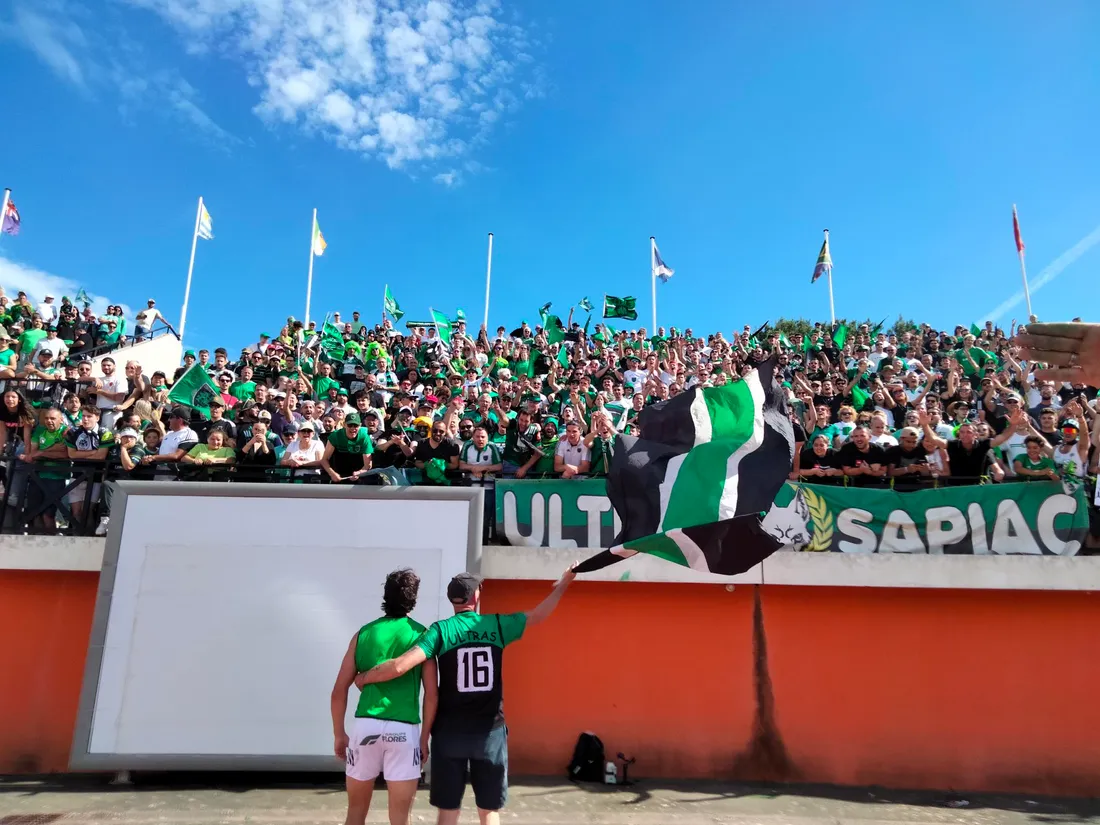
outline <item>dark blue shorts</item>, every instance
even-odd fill
[[[493,811],[501,809],[507,800],[508,757],[507,752],[507,726],[501,726],[486,734],[433,733],[430,752],[431,768],[430,804],[444,810],[460,809],[467,780],[472,784],[476,804],[479,809]]]

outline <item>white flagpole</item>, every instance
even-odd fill
[[[1025,258],[1025,254],[1023,250],[1019,248],[1019,242],[1017,246],[1024,292],[1028,315],[1029,323],[1034,322],[1029,287],[1026,273]],[[1019,224],[1016,204],[1013,205],[1014,227],[1014,233],[1018,228]]]
[[[831,325],[835,326],[835,309],[833,291],[831,256],[831,248],[830,251],[830,265],[827,273],[828,277],[828,281],[830,305]],[[824,233],[826,244],[828,243],[829,230],[825,228]]]
[[[657,335],[657,317],[656,286],[656,271],[655,266],[656,254],[655,237],[651,236],[651,281],[653,326],[651,331],[652,335]]]
[[[194,264],[198,235],[197,235],[200,224],[203,207],[203,198],[200,196],[198,203],[188,272],[185,289],[185,294],[181,311],[179,333],[180,340],[182,344],[184,334]]]
[[[0,205],[0,222],[1,224],[7,212],[7,207],[10,201],[11,189],[6,187],[3,194],[2,205]]]
[[[305,314],[305,326],[308,327],[310,315],[310,309],[312,282],[314,259],[314,232],[317,222],[317,209],[313,209],[312,220],[310,234],[310,251]]]
[[[488,233],[488,254],[486,278],[485,293],[484,327],[488,333],[488,320],[490,296],[491,266],[492,260],[493,238],[493,232]]]
[[[384,287],[383,304],[382,321],[384,325],[387,319],[386,310],[386,296],[388,292],[388,282]]]

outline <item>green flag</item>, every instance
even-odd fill
[[[538,309],[539,316],[542,321],[542,325],[545,326],[546,324],[546,320],[549,316],[549,311],[552,305],[552,302],[548,302]]]
[[[455,320],[458,321],[465,321],[466,317],[463,309],[459,307],[456,311]]]
[[[779,344],[787,349],[794,349],[793,345],[785,334],[781,332],[779,336]]]
[[[868,400],[870,400],[870,395],[857,385],[852,385],[851,392],[853,400],[853,405],[857,411],[863,410]]]
[[[544,320],[544,326],[546,333],[548,343],[553,344],[561,342],[565,336],[561,321],[556,315],[547,315]]]
[[[976,324],[972,323],[969,329],[970,333],[976,338],[980,337],[982,331]]]
[[[628,296],[621,298],[605,295],[603,317],[606,318],[621,318],[632,321],[637,320],[638,315],[635,307],[636,303],[636,298]]]
[[[320,346],[323,351],[331,358],[337,358],[342,357],[345,350],[345,343],[342,332],[332,323],[326,319],[322,327]]]
[[[887,320],[888,316],[885,318],[878,324],[874,327],[871,333],[872,336],[876,336],[883,330]]]
[[[837,328],[833,335],[833,340],[838,349],[843,349],[849,334],[848,325],[844,324]]]
[[[527,375],[530,379],[536,377],[536,362],[544,355],[539,351],[534,349],[530,349],[528,358]]]
[[[384,311],[389,313],[393,317],[395,321],[399,321],[405,314],[400,308],[388,286],[386,284],[384,295]]]
[[[583,326],[583,331],[587,337],[589,331],[589,326],[591,319],[591,313],[587,317],[585,322]]]
[[[440,312],[430,309],[430,313],[439,338],[444,344],[449,346],[451,342],[451,324],[450,320],[447,316]]]
[[[594,307],[586,296],[578,303],[578,307],[582,310],[587,312],[591,312]]]
[[[210,418],[210,405],[213,400],[221,397],[221,391],[200,364],[196,362],[174,384],[168,394],[168,400],[173,403],[184,405],[198,411],[206,419]]]
[[[568,368],[570,364],[569,354],[563,345],[559,350],[557,356],[557,361],[563,368]]]

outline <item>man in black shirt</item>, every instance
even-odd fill
[[[415,463],[418,468],[423,469],[426,463],[432,459],[439,458],[444,460],[448,470],[457,470],[460,448],[452,439],[446,437],[446,429],[443,421],[435,421],[432,426],[429,438],[419,441],[414,455]]]
[[[928,486],[932,475],[932,469],[928,462],[928,456],[936,450],[935,445],[929,442],[930,450],[924,443],[918,443],[922,435],[920,431],[913,427],[904,427],[899,434],[899,444],[888,448],[885,455],[888,468],[888,475],[894,479],[894,489],[898,491],[913,491]]]
[[[887,470],[885,451],[879,446],[871,443],[869,430],[863,426],[858,426],[852,430],[847,443],[837,452],[837,466],[843,470],[846,476],[850,477],[854,486],[865,487],[875,487],[882,486]]]
[[[951,483],[955,485],[979,483],[980,478],[988,474],[999,480],[1003,477],[1003,473],[992,460],[991,449],[1007,441],[1016,432],[1016,425],[1024,420],[1026,414],[1019,407],[1010,414],[1010,426],[993,439],[979,439],[974,424],[967,422],[959,426],[956,439],[948,442],[938,437],[931,429],[929,417],[925,413],[920,417],[927,445],[930,441],[937,447],[946,448],[950,466]]]

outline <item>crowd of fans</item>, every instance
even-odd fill
[[[791,478],[814,483],[915,489],[931,485],[1057,479],[1074,486],[1098,470],[1091,438],[1097,412],[1096,387],[1039,382],[999,327],[935,329],[925,325],[898,333],[861,324],[840,334],[824,323],[801,335],[792,326],[697,335],[690,329],[618,331],[598,323],[590,333],[571,320],[550,330],[537,326],[473,330],[457,320],[447,335],[428,325],[365,324],[357,311],[345,323],[336,312],[322,330],[290,318],[274,337],[266,334],[240,352],[188,350],[175,373],[146,375],[140,363],[102,358],[97,370],[82,353],[126,329],[118,307],[100,319],[48,297],[35,307],[22,292],[14,302],[0,296],[0,447],[8,488],[18,487],[21,465],[44,465],[24,498],[48,495],[51,482],[67,492],[60,523],[84,517],[82,502],[108,506],[62,462],[96,462],[116,478],[292,478],[306,482],[444,484],[488,478],[575,478],[605,475],[616,433],[638,433],[638,414],[647,406],[699,385],[725,385],[778,352],[778,377],[788,393],[797,447]],[[169,399],[172,385],[197,363],[220,389],[206,417]],[[136,339],[162,319],[151,300],[138,319]],[[58,527],[51,507],[32,525],[48,531]]]

